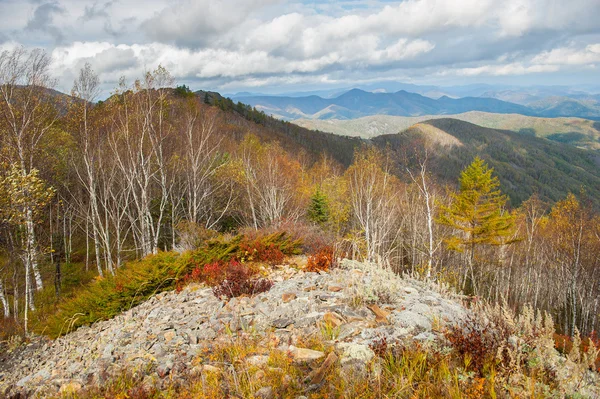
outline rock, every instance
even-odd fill
[[[274,319],[271,323],[271,326],[281,329],[285,328],[294,323],[294,320],[289,318],[280,318],[275,320]]]
[[[157,371],[158,375],[162,378],[164,378],[169,374],[173,367],[173,361],[169,359],[157,367]]]
[[[319,294],[318,296],[317,294],[317,299],[319,299],[321,301],[326,302],[336,298],[335,296],[326,294]]]
[[[373,284],[372,267],[355,261],[345,262],[352,267],[320,273],[293,271],[286,265],[272,271],[275,283],[271,290],[253,297],[235,298],[228,302],[215,298],[210,288],[202,286],[185,288],[181,293],[164,292],[108,321],[100,321],[89,327],[81,328],[52,342],[45,341],[37,345],[25,345],[10,355],[8,365],[0,348],[0,398],[6,390],[29,394],[54,391],[49,396],[56,395],[60,387],[71,381],[77,381],[85,388],[90,384],[104,385],[120,375],[123,369],[145,370],[148,365],[156,364],[151,378],[143,378],[144,385],[152,385],[160,390],[169,381],[176,382],[187,375],[199,377],[204,373],[225,373],[220,368],[207,364],[194,365],[193,360],[203,347],[210,353],[216,342],[227,340],[226,329],[235,330],[236,338],[251,333],[262,340],[261,344],[288,352],[295,363],[308,363],[313,369],[305,383],[305,394],[322,388],[334,358],[342,363],[347,370],[364,370],[366,366],[375,367],[368,344],[383,336],[390,342],[409,339],[423,341],[438,340],[440,335],[431,331],[433,317],[444,323],[460,322],[467,313],[460,303],[439,294],[416,281],[397,279],[398,293],[394,311],[378,306],[350,306],[346,288],[353,284]],[[338,329],[335,354],[295,347],[303,338],[321,334],[320,323],[325,323]],[[267,355],[260,353],[246,358],[247,366],[255,368],[251,378],[265,382],[269,370]],[[286,377],[283,369],[282,383],[295,384],[291,376]]]
[[[295,363],[296,362],[308,362],[316,360],[321,358],[325,355],[323,352],[309,349],[305,348],[290,347],[290,352]]]
[[[32,375],[28,375],[17,381],[16,384],[19,387],[23,387],[31,380],[33,376]]]
[[[337,355],[333,352],[331,352],[323,363],[319,368],[309,375],[310,376],[306,379],[310,381],[310,384],[320,384],[324,379],[328,370],[338,359]]]
[[[274,399],[275,395],[272,388],[270,387],[263,387],[254,393],[255,398],[266,399]]]
[[[46,369],[43,369],[39,371],[33,376],[33,379],[40,380],[45,380],[51,377],[51,373]],[[0,378],[2,377],[0,374]]]
[[[368,307],[374,313],[376,317],[376,321],[380,323],[389,323],[388,318],[390,312],[381,309],[378,305],[374,304]]]
[[[418,293],[417,289],[414,288],[409,286],[405,286],[404,289],[405,293],[410,294],[416,294]]]
[[[374,353],[367,345],[351,343],[342,343],[337,346],[343,351],[342,355],[341,360],[342,365],[349,362],[357,362],[365,364],[369,362],[374,357]]]
[[[165,340],[167,343],[171,341],[175,338],[176,334],[174,331],[167,331],[164,335]]]
[[[345,321],[342,316],[334,312],[328,312],[323,315],[323,322],[328,325],[332,327],[337,328],[344,324],[346,322]]]
[[[285,303],[287,303],[293,300],[297,297],[295,293],[284,293],[282,296],[282,301]]]
[[[217,332],[214,329],[210,328],[203,328],[201,329],[196,331],[196,337],[197,341],[210,341],[214,339],[218,336]]]
[[[405,310],[400,312],[393,312],[390,317],[393,323],[397,324],[401,327],[411,328],[409,329],[419,328],[423,330],[432,330],[431,321],[426,317],[422,315],[408,310]]]
[[[112,355],[114,350],[114,345],[109,343],[109,344],[106,345],[102,353],[102,358],[108,359],[111,360],[113,359]]]
[[[341,326],[339,334],[337,338],[338,340],[343,341],[352,337],[359,334],[361,332],[353,325],[346,324]]]
[[[260,367],[267,364],[269,357],[270,356],[262,355],[256,355],[249,357],[246,361],[247,364]]]

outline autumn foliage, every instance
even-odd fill
[[[307,264],[305,270],[309,272],[313,272],[328,271],[334,264],[334,248],[331,246],[325,246],[318,250],[315,254],[308,256]]]

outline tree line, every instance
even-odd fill
[[[598,328],[600,219],[583,195],[571,195],[550,206],[534,196],[512,210],[491,168],[478,157],[462,172],[458,189],[444,187],[431,176],[428,149],[415,150],[413,167],[400,171],[393,152],[370,145],[347,144],[357,148],[348,167],[329,154],[285,147],[276,140],[265,140],[267,129],[279,129],[279,135],[298,134],[289,123],[276,122],[243,105],[212,104],[206,96],[193,95],[187,87],[174,88],[174,79],[162,66],[129,84],[122,79],[108,100],[98,101],[101,83],[89,64],[82,67],[69,98],[54,93],[48,55],[38,50],[17,49],[0,54],[0,220],[0,301],[5,319],[15,319],[27,329],[29,313],[60,297],[65,265],[89,271],[101,277],[111,275],[127,261],[163,251],[190,249],[208,231],[230,232],[239,229],[292,229],[305,225],[332,239],[338,253],[425,278],[445,282],[470,295],[505,302],[516,308],[526,304],[551,312],[564,333],[590,333]],[[252,120],[252,128],[230,113],[234,111]]]

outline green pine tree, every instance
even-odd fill
[[[320,225],[322,225],[329,220],[329,211],[328,206],[327,199],[318,187],[317,189],[311,198],[311,201],[308,210],[308,218],[312,221]]]
[[[450,249],[462,252],[467,251],[473,291],[477,292],[474,271],[476,252],[477,248],[483,245],[501,245],[511,243],[510,238],[514,232],[514,217],[504,208],[508,198],[500,192],[498,178],[493,175],[493,169],[477,156],[472,163],[462,171],[460,178],[460,189],[458,193],[452,194],[452,201],[450,206],[440,206],[440,215],[438,221],[442,224],[450,226],[459,231],[460,234],[450,236],[445,240]],[[466,283],[466,272],[463,281],[463,290]]]

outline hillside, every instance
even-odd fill
[[[566,192],[579,193],[581,188],[585,188],[587,196],[597,205],[600,197],[600,158],[596,152],[579,149],[561,143],[509,131],[486,128],[467,122],[448,118],[424,121],[400,133],[375,137],[372,141],[382,147],[390,146],[397,154],[397,159],[404,165],[403,160],[410,156],[413,148],[429,147],[431,162],[430,171],[441,181],[451,182],[456,181],[461,170],[476,156],[484,158],[494,169],[500,180],[503,192],[509,195],[513,205],[518,205],[536,192],[543,198],[554,202],[563,198]],[[440,145],[440,131],[447,134],[455,140],[444,139]],[[436,129],[433,137],[430,129],[424,129],[423,125]],[[453,142],[460,142],[460,145],[446,145]]]
[[[313,160],[326,153],[342,165],[347,166],[352,162],[354,150],[364,142],[360,138],[340,136],[333,133],[312,130],[287,121],[274,118],[246,104],[240,102],[234,103],[231,99],[226,98],[215,92],[198,91],[194,94],[207,103],[219,108],[221,117],[227,121],[228,127],[224,133],[240,141],[249,131],[264,140],[277,141],[288,151],[295,153],[301,149],[311,156]]]
[[[423,115],[444,115],[461,113],[471,111],[479,111],[501,113],[517,113],[525,115],[535,115],[535,111],[524,106],[492,98],[474,97],[452,98],[444,95],[436,99],[403,90],[393,93],[373,93],[357,89],[353,89],[334,98],[322,98],[318,96],[296,97],[263,96],[237,97],[233,100],[248,104],[269,115],[285,119],[296,119],[300,118],[311,119],[352,119],[370,115],[418,116]]]
[[[372,138],[379,135],[396,133],[406,129],[416,123],[432,119],[449,118],[461,120],[489,128],[512,131],[547,138],[551,140],[570,144],[578,147],[590,149],[600,149],[600,123],[586,119],[561,117],[557,118],[534,117],[517,114],[504,114],[473,111],[460,114],[448,115],[426,115],[415,117],[409,117],[386,115],[376,115],[353,119],[297,119],[292,122],[306,128],[355,137]]]
[[[548,116],[552,117],[563,116],[578,116],[586,118],[600,118],[600,100],[599,96],[579,96],[575,98],[555,96],[544,98],[529,104],[529,107],[541,116]]]
[[[399,277],[389,271],[355,261],[343,260],[339,269],[318,273],[303,271],[305,258],[294,258],[268,272],[274,283],[270,291],[249,297],[217,298],[209,287],[191,285],[180,291],[163,292],[111,319],[80,329],[54,341],[40,340],[5,354],[0,369],[0,393],[6,397],[151,397],[159,392],[168,392],[168,398],[182,397],[209,398],[237,396],[247,398],[301,397],[303,393],[319,399],[334,391],[342,397],[390,397],[398,394],[429,395],[432,385],[439,398],[462,393],[460,397],[478,398],[475,387],[486,381],[485,392],[503,394],[508,391],[501,382],[510,377],[512,392],[526,392],[517,381],[528,381],[529,374],[545,368],[552,371],[552,377],[536,379],[539,388],[555,394],[577,392],[592,396],[598,393],[598,374],[588,371],[586,361],[562,357],[552,346],[552,328],[545,326],[533,332],[529,323],[542,323],[542,318],[524,314],[518,318],[506,309],[486,307],[467,309],[458,296],[446,292],[434,284]],[[531,354],[510,362],[510,370],[504,372],[509,363],[495,352],[514,355],[528,348]],[[474,320],[484,314],[493,317],[504,316],[487,324]],[[484,347],[465,353],[463,341],[470,345],[484,343]],[[491,376],[484,371],[494,361],[499,371]],[[478,330],[477,338],[461,332],[463,328]],[[501,321],[516,323],[511,327],[499,330]],[[516,339],[514,348],[507,346]]]
[[[351,163],[354,150],[362,144],[372,143],[384,149],[389,143],[398,154],[397,162],[403,162],[411,148],[421,146],[427,135],[423,133],[423,125],[428,125],[447,134],[464,145],[449,147],[436,147],[432,154],[431,172],[444,184],[455,184],[461,170],[478,155],[486,159],[499,175],[503,191],[509,195],[512,204],[516,206],[536,192],[545,200],[554,202],[564,198],[569,192],[578,193],[584,188],[594,204],[600,207],[600,163],[597,152],[573,147],[572,143],[580,143],[591,148],[598,148],[600,136],[598,123],[586,120],[573,118],[555,119],[473,112],[461,114],[462,118],[486,122],[492,126],[509,126],[519,129],[519,133],[501,128],[488,128],[472,123],[452,118],[443,118],[420,121],[421,118],[400,118],[401,123],[418,122],[422,123],[421,130],[409,127],[398,134],[382,135],[368,140],[312,130],[270,117],[243,104],[215,95],[213,103],[220,107],[232,125],[245,127],[266,140],[279,140],[289,151],[298,151],[299,147],[315,158],[324,152],[345,166]],[[379,117],[360,119],[375,129],[380,129],[379,120],[396,122],[396,117]],[[532,136],[530,129],[535,129],[536,133],[549,139]],[[398,171],[405,171],[405,165],[400,165]],[[393,129],[384,122],[383,129]],[[553,133],[557,128],[567,133]],[[257,123],[256,115],[262,115]]]

